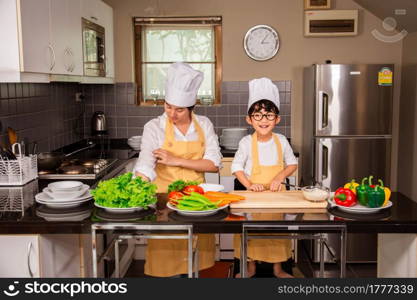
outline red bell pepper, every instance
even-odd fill
[[[349,207],[357,204],[357,200],[356,196],[353,192],[353,191],[347,188],[341,188],[337,189],[334,195],[334,201],[339,205]]]

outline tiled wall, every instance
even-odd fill
[[[52,83],[48,84],[32,83],[0,83],[0,120],[1,124],[0,139],[3,145],[8,144],[7,133],[7,127],[11,127],[17,131],[18,139],[24,140],[28,148],[33,141],[38,141],[38,151],[49,151],[77,141],[83,138],[83,122],[82,113],[84,104],[75,102],[75,93],[81,89],[81,85],[74,83]]]
[[[135,105],[135,85],[131,83],[120,83],[113,85],[82,85],[75,83],[52,83],[48,84],[32,83],[0,83],[0,141],[4,144],[8,144],[7,135],[7,126],[15,129],[20,140],[24,140],[27,145],[34,141],[38,141],[38,151],[50,151],[80,140],[84,137],[88,137],[91,131],[90,122],[94,111],[105,111],[107,118],[110,136],[114,138],[126,138],[133,135],[141,135],[145,123],[151,119],[163,113],[163,107],[139,106]],[[245,122],[248,94],[248,82],[224,82],[222,88],[222,104],[213,106],[197,106],[195,112],[209,117],[215,126],[216,132],[220,135],[223,128],[232,127],[249,127]],[[275,130],[290,137],[291,88],[291,81],[277,81],[277,85],[280,91],[281,105],[281,122]],[[75,102],[75,92],[83,92],[86,101],[80,103]],[[82,113],[85,109],[84,119]]]
[[[141,135],[143,130],[144,124],[153,118],[163,113],[163,107],[143,106],[137,106],[135,103],[135,85],[132,83],[118,83],[114,85],[87,85],[83,86],[83,92],[86,98],[86,127],[85,129],[87,136],[91,130],[90,121],[94,111],[104,111],[107,117],[110,137],[125,138],[135,135]],[[248,91],[248,82],[224,82],[222,86],[222,104],[213,106],[197,106],[194,111],[198,114],[205,115],[210,118],[214,125],[217,133],[220,135],[223,128],[232,127],[249,127],[245,120],[247,111]],[[281,120],[275,131],[285,135],[290,138],[291,132],[291,81],[278,81],[274,82],[278,87],[280,92],[281,108],[280,106]]]

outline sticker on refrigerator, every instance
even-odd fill
[[[392,86],[393,76],[393,72],[387,67],[385,67],[381,69],[378,74],[378,85],[383,86]]]

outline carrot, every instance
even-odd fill
[[[232,199],[244,200],[245,198],[245,197],[238,195],[234,194],[230,194],[219,192],[206,192],[204,195],[207,197],[217,198]]]

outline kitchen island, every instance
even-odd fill
[[[46,183],[42,180],[35,180],[25,186],[26,190],[22,194],[24,198],[21,204],[21,211],[2,211],[0,215],[0,235],[43,235],[54,236],[71,235],[90,236],[92,224],[115,224],[170,225],[193,225],[193,233],[242,233],[242,224],[271,224],[282,225],[283,231],[298,225],[320,226],[345,225],[348,233],[361,233],[396,234],[394,235],[380,235],[379,242],[379,261],[385,252],[384,247],[391,247],[389,238],[402,237],[405,233],[408,239],[417,233],[417,203],[401,194],[394,192],[391,199],[393,206],[378,213],[366,215],[361,213],[355,215],[340,211],[336,208],[307,210],[291,209],[228,209],[220,211],[214,215],[205,217],[194,217],[182,216],[166,207],[167,194],[158,194],[158,201],[156,207],[130,214],[112,214],[95,207],[92,202],[71,209],[53,209],[39,204],[34,201],[34,196]],[[282,220],[267,219],[271,212],[282,213]],[[266,215],[261,222],[252,219],[253,213]],[[379,269],[384,268],[385,260],[381,259]],[[402,245],[403,252],[407,250],[407,245]],[[381,270],[378,276],[386,276]],[[85,247],[90,246],[87,241]],[[14,200],[8,198],[9,202]],[[10,191],[17,188],[11,188]]]

